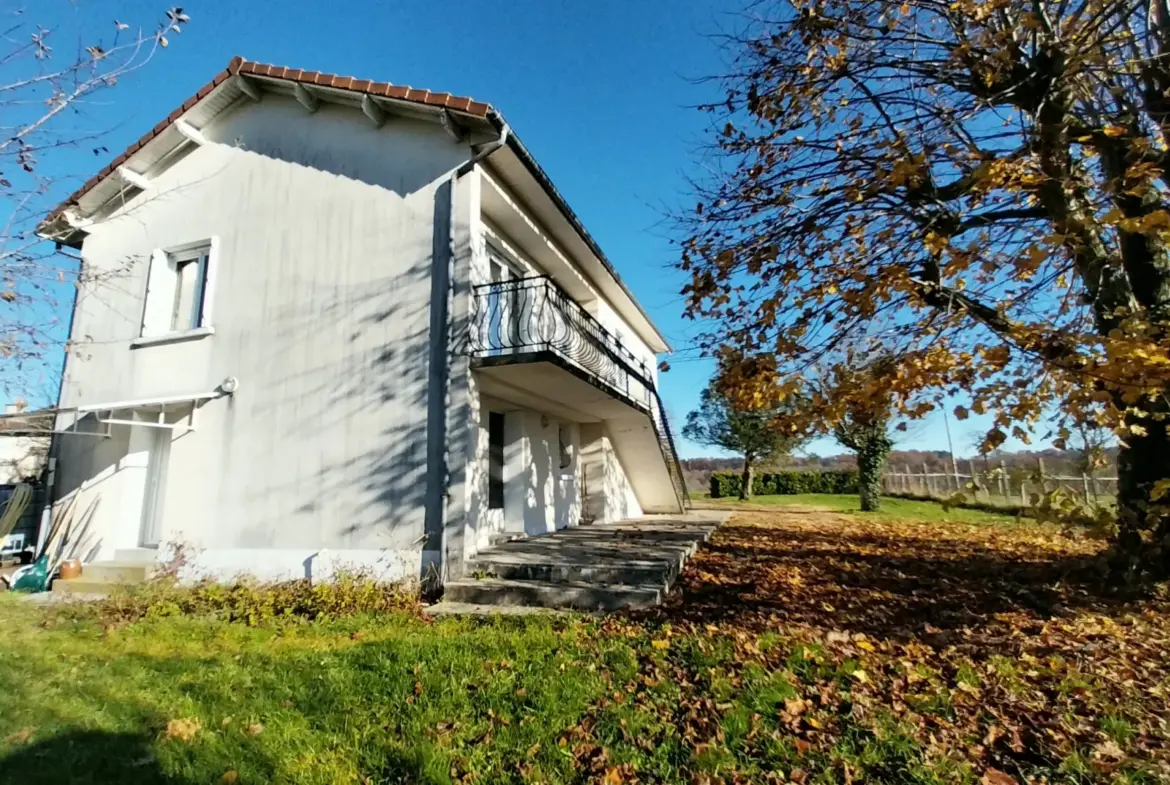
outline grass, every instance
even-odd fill
[[[932,521],[980,524],[998,524],[1015,523],[1016,519],[1012,516],[979,510],[958,508],[944,509],[938,503],[889,497],[882,497],[880,510],[873,512],[861,512],[857,495],[816,494],[776,495],[755,496],[749,502],[742,502],[737,499],[712,499],[706,493],[692,493],[691,498],[702,506],[738,509],[753,509],[777,507],[794,507],[836,512],[859,516],[868,520],[883,521]]]
[[[1100,548],[1031,525],[983,526],[926,519],[862,516],[814,509],[771,505],[736,514],[694,558],[663,608],[628,615],[457,619],[402,613],[250,626],[207,618],[167,616],[118,625],[0,595],[0,676],[5,692],[0,719],[0,782],[41,783],[567,783],[944,782],[1015,781],[1151,783],[1170,779],[1170,682],[1162,666],[1170,639],[1170,604],[1163,595],[1123,603],[1100,596],[1083,578]]]

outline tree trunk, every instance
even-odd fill
[[[1160,424],[1150,427],[1149,421],[1143,421],[1149,432],[1143,436],[1129,436],[1118,452],[1118,532],[1113,548],[1111,565],[1115,578],[1125,585],[1134,585],[1147,579],[1162,580],[1170,576],[1170,508],[1170,494],[1152,502],[1149,497],[1156,482],[1170,479],[1170,436]]]
[[[862,511],[877,511],[880,506],[880,496],[882,472],[888,449],[881,449],[875,446],[868,446],[858,451],[858,470],[860,505]]]
[[[740,500],[749,500],[752,496],[752,485],[754,472],[753,457],[751,454],[745,454],[744,461],[744,465],[741,476]]]

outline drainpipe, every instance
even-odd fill
[[[498,138],[483,145],[469,160],[459,167],[456,177],[462,176],[473,169],[479,163],[506,144],[511,133],[510,127],[498,113],[493,112],[488,118],[497,128],[499,132]]]

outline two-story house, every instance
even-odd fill
[[[245,572],[264,578],[326,575],[342,566],[365,568],[387,578],[460,576],[464,562],[500,534],[537,535],[584,523],[682,511],[686,494],[658,392],[656,355],[670,348],[568,205],[497,110],[469,98],[237,60],[80,188],[41,225],[41,235],[78,250],[94,284],[78,292],[52,448],[54,511],[71,503],[88,560],[154,559],[161,543],[191,545],[196,572],[223,577]]]

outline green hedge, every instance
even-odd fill
[[[818,493],[827,494],[855,494],[859,492],[858,476],[856,471],[789,471],[772,473],[757,473],[753,478],[752,489],[753,495],[788,495]],[[738,497],[741,486],[741,474],[737,472],[712,473],[710,480],[710,498]]]

